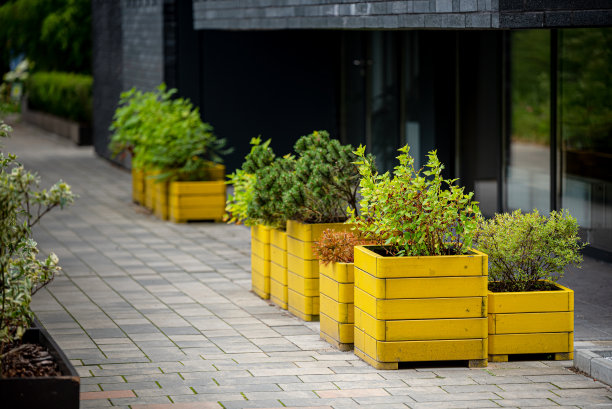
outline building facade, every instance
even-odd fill
[[[325,129],[345,143],[365,144],[376,157],[380,170],[392,169],[397,148],[408,143],[417,164],[423,164],[427,152],[436,148],[448,175],[475,192],[485,215],[515,209],[548,211],[566,208],[577,218],[592,252],[607,257],[612,251],[612,2],[605,0],[416,0],[412,1],[316,0],[93,0],[94,48],[94,138],[97,152],[107,157],[108,126],[120,92],[133,86],[151,90],[163,81],[199,105],[203,118],[237,149],[227,163],[230,170],[240,165],[252,136],[272,138],[272,146],[279,155],[290,151],[295,139],[316,129]]]

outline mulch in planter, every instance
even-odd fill
[[[1,378],[8,378],[39,377],[56,376],[62,376],[58,365],[53,357],[45,347],[37,344],[27,343],[9,344],[5,345],[2,351],[2,357]]]

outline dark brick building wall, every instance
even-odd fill
[[[136,87],[142,90],[151,90],[164,81],[163,14],[163,0],[122,0],[123,63],[124,70],[123,81],[123,89],[125,90]]]
[[[370,1],[363,0],[341,1],[332,2],[327,0],[194,0],[194,24],[196,29],[323,29],[336,28],[355,29],[442,28],[495,28],[499,26],[498,0],[444,0]]]
[[[94,80],[93,87],[93,135],[95,151],[101,156],[108,157],[109,153],[107,148],[109,133],[108,128],[112,120],[113,113],[123,87],[122,81],[123,71],[123,59],[121,13],[120,0],[92,0],[92,25],[93,47],[92,59]]]

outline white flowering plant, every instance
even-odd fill
[[[32,227],[38,223],[43,216],[56,207],[63,208],[73,203],[75,197],[69,185],[61,181],[55,184],[48,190],[38,190],[40,178],[19,164],[15,155],[0,153],[0,350],[4,349],[5,344],[19,340],[31,322],[33,315],[30,306],[33,294],[49,283],[60,270],[58,257],[52,252],[44,260],[38,259],[37,243],[32,238]],[[0,136],[8,136],[9,128],[0,123]]]

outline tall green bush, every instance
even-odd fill
[[[92,114],[92,88],[93,78],[88,75],[76,74],[60,72],[37,72],[30,75],[26,84],[29,106],[33,109],[42,111],[75,121],[80,122],[91,122]]]
[[[92,47],[91,38],[91,10],[92,6],[90,0],[9,0],[0,2],[0,60],[8,61],[15,55],[24,54],[31,61],[35,62],[37,69],[48,71],[56,71],[91,73],[91,53]],[[0,71],[5,67],[0,66]]]

